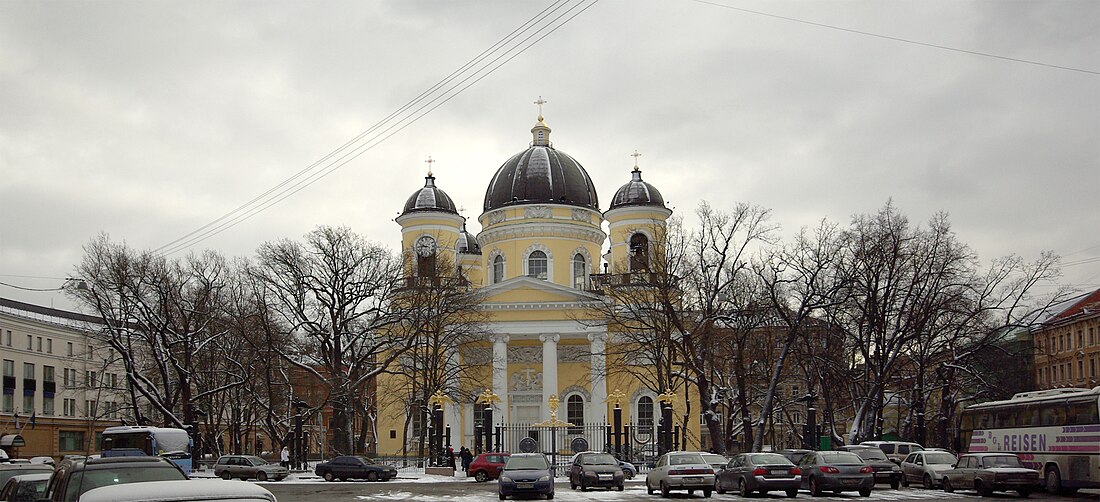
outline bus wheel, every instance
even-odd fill
[[[1045,479],[1046,491],[1051,494],[1059,494],[1062,490],[1060,473],[1056,465],[1047,468]]]

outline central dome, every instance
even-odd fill
[[[549,142],[550,129],[540,115],[538,122],[532,130],[534,141],[529,148],[512,156],[498,170],[490,182],[485,196],[483,208],[487,211],[511,205],[552,203],[584,207],[599,210],[596,190],[588,174],[580,163],[564,152],[556,149]]]

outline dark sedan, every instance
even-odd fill
[[[621,492],[624,488],[624,471],[617,461],[611,454],[595,452],[587,452],[576,455],[570,468],[569,475],[570,488],[575,489],[579,486],[583,492],[592,487],[598,487],[615,488]]]
[[[856,454],[866,463],[872,467],[875,481],[877,483],[888,483],[892,489],[898,489],[903,479],[903,473],[900,466],[891,461],[882,450],[874,446],[867,446],[853,445],[841,447],[846,451]]]
[[[820,496],[824,491],[828,490],[838,494],[844,491],[858,491],[861,496],[869,497],[874,485],[873,468],[854,453],[838,451],[824,451],[810,453],[803,456],[798,464],[802,472],[802,485],[810,491],[813,496]]]
[[[500,500],[506,500],[508,496],[521,495],[545,495],[548,500],[554,498],[554,482],[550,464],[542,453],[522,453],[510,455],[501,471],[498,483],[498,494]]]
[[[378,463],[369,457],[361,456],[338,456],[327,462],[319,463],[315,468],[315,474],[329,481],[353,479],[365,479],[369,481],[389,481],[397,476],[397,472],[394,467]]]
[[[765,495],[770,491],[784,491],[788,497],[796,497],[802,481],[801,470],[785,456],[775,453],[747,453],[733,456],[724,468],[717,473],[716,488],[719,494],[723,494],[728,490],[736,489],[741,497],[748,497],[757,492]]]

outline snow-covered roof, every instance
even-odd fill
[[[209,479],[192,479],[190,480],[158,481],[120,484],[100,487],[88,491],[80,496],[81,502],[139,502],[222,501],[261,502],[276,502],[276,498],[267,490],[255,484]]]
[[[97,331],[102,328],[103,324],[102,320],[96,317],[80,313],[72,312],[26,303],[0,297],[0,313],[6,314],[22,318],[83,331]]]

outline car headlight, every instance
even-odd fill
[[[548,475],[546,475],[541,477],[537,480],[540,482],[546,482],[550,481],[550,476]]]
[[[501,482],[510,483],[512,482],[512,479],[509,477],[505,475],[501,475],[499,479],[500,479]]]
[[[596,473],[593,471],[584,471],[584,475],[590,477],[596,477]]]

